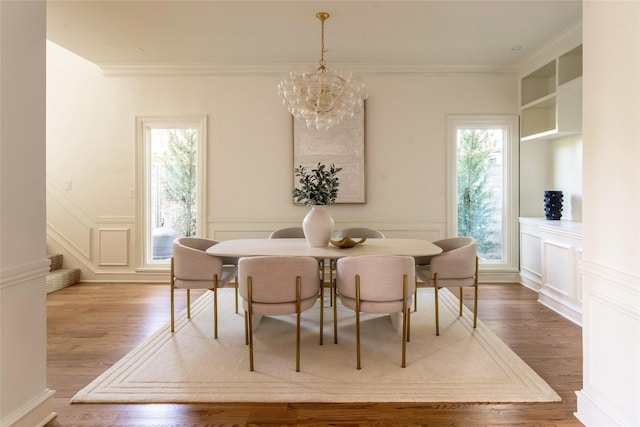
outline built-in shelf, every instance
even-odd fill
[[[582,125],[581,116],[582,94],[582,44],[543,66],[528,74],[521,79],[521,141],[555,138],[570,134],[581,133]]]

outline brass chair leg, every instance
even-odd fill
[[[335,260],[331,259],[330,258],[329,263],[330,268],[329,273],[330,280],[329,282],[331,287],[333,287],[334,278],[333,277],[333,272],[335,265]],[[334,293],[333,292],[330,296],[330,305],[334,305],[336,302]]]
[[[332,297],[334,301],[333,306],[334,328],[334,344],[338,344],[338,336],[337,315],[337,292],[336,281],[337,280],[333,279],[332,286]]]
[[[460,295],[459,300],[459,316],[462,316],[463,314],[463,287],[460,287],[459,292]]]
[[[238,289],[239,287],[238,282],[238,278],[236,275],[235,280],[235,313],[238,314]]]
[[[357,369],[360,370],[361,368],[361,358],[360,335],[360,279],[359,275],[356,275],[356,324],[357,346]]]
[[[418,281],[416,276],[415,282],[414,299],[414,307],[413,311],[416,312],[417,312],[418,299]]]
[[[404,275],[403,286],[403,298],[402,309],[403,313],[402,332],[402,368],[406,368],[406,344],[408,337],[408,317],[410,309],[407,308],[407,296],[408,290],[407,277],[408,276]]]
[[[171,288],[171,332],[173,333],[175,329],[174,322],[175,324],[174,305],[174,288],[172,283]]]
[[[171,261],[170,273],[171,275],[171,284],[170,282],[171,290],[171,296],[170,300],[171,310],[171,331],[173,334],[174,330],[174,324],[175,320],[174,307],[175,304],[174,299],[175,299],[174,294],[175,289],[174,284],[174,259],[172,256]]]
[[[217,275],[218,274],[214,275],[213,297],[213,306],[214,314],[213,312],[214,322],[214,339],[218,339],[218,326],[217,305],[218,295],[217,291],[218,287],[218,279]]]
[[[320,308],[320,319],[319,344],[323,346],[323,334],[324,312],[324,282],[322,282],[320,288],[320,302],[321,300]]]
[[[434,281],[435,303],[435,308],[436,330],[436,335],[439,336],[439,314],[438,293],[439,288],[438,279],[438,275],[436,272],[434,275]]]
[[[187,289],[187,315],[188,319],[191,319],[190,302],[191,298],[190,297],[190,289]]]
[[[244,313],[244,317],[245,335],[245,345],[248,345],[249,343],[248,330],[248,313],[245,309]]]
[[[410,342],[410,333],[411,315],[411,307],[410,304],[407,310],[407,334],[406,341],[409,342]]]
[[[247,277],[247,289],[248,311],[248,324],[249,346],[249,353],[250,371],[254,371],[253,348],[253,335],[252,337],[253,326],[252,317],[253,319],[252,300],[252,281],[251,277]]]
[[[477,317],[478,297],[478,285],[479,277],[478,279],[479,265],[479,259],[480,258],[476,257],[476,270],[474,284],[475,289],[474,304],[474,328],[476,328],[477,324]]]
[[[296,279],[296,372],[300,372],[300,332],[301,302],[300,304],[301,296],[301,278],[299,275]]]

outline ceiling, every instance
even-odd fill
[[[267,67],[289,67],[294,64],[317,64],[320,58],[320,22],[315,16],[316,12],[325,11],[331,15],[325,24],[325,57],[328,67],[334,64],[368,67],[399,67],[447,71],[472,71],[501,72],[514,70],[516,65],[543,45],[580,21],[582,16],[582,0],[422,1],[219,1],[215,0],[203,1],[69,1],[47,0],[47,36],[49,40],[102,67],[117,66],[152,67],[156,66]]]

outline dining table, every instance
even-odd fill
[[[341,248],[330,243],[323,247],[310,247],[305,238],[279,238],[275,239],[261,238],[257,239],[234,239],[221,241],[205,251],[211,255],[238,258],[252,256],[308,256],[320,259],[329,259],[333,260],[348,256],[380,255],[393,256],[410,256],[414,257],[438,255],[442,252],[441,248],[429,241],[423,239],[403,238],[370,238],[361,243],[349,248]]]
[[[257,256],[308,256],[318,259],[321,263],[321,280],[325,281],[324,266],[325,260],[334,261],[342,257],[371,255],[376,256],[408,256],[417,257],[438,255],[443,251],[440,247],[427,240],[411,238],[372,238],[349,248],[338,247],[330,243],[326,246],[320,247],[313,247],[308,244],[305,238],[259,238],[257,239],[233,239],[221,241],[205,250],[209,254],[215,256],[234,258]],[[399,318],[395,315],[389,315],[395,329],[399,330]],[[260,322],[259,315],[253,322],[255,328]],[[331,305],[338,303],[332,294]],[[332,282],[332,270],[330,261],[330,285]],[[320,321],[323,321],[323,310],[320,314]]]

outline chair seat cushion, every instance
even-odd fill
[[[474,286],[475,282],[474,277],[469,277],[465,278],[439,278],[438,282],[440,287],[463,287]],[[428,286],[435,286],[431,269],[431,266],[427,265],[428,266],[416,266],[416,276],[421,280]]]
[[[174,282],[175,288],[182,289],[213,289],[213,275],[210,280],[185,280],[176,278]],[[218,281],[219,288],[226,285],[236,277],[237,273],[237,267],[233,266],[224,266],[222,270],[222,277]]]
[[[374,301],[364,301],[360,300],[360,311],[368,313],[391,313],[402,312],[403,308],[402,301],[386,301],[382,302]],[[340,300],[344,306],[355,311],[356,307],[356,300],[343,295],[339,295]],[[411,298],[407,298],[407,308],[411,303]]]

